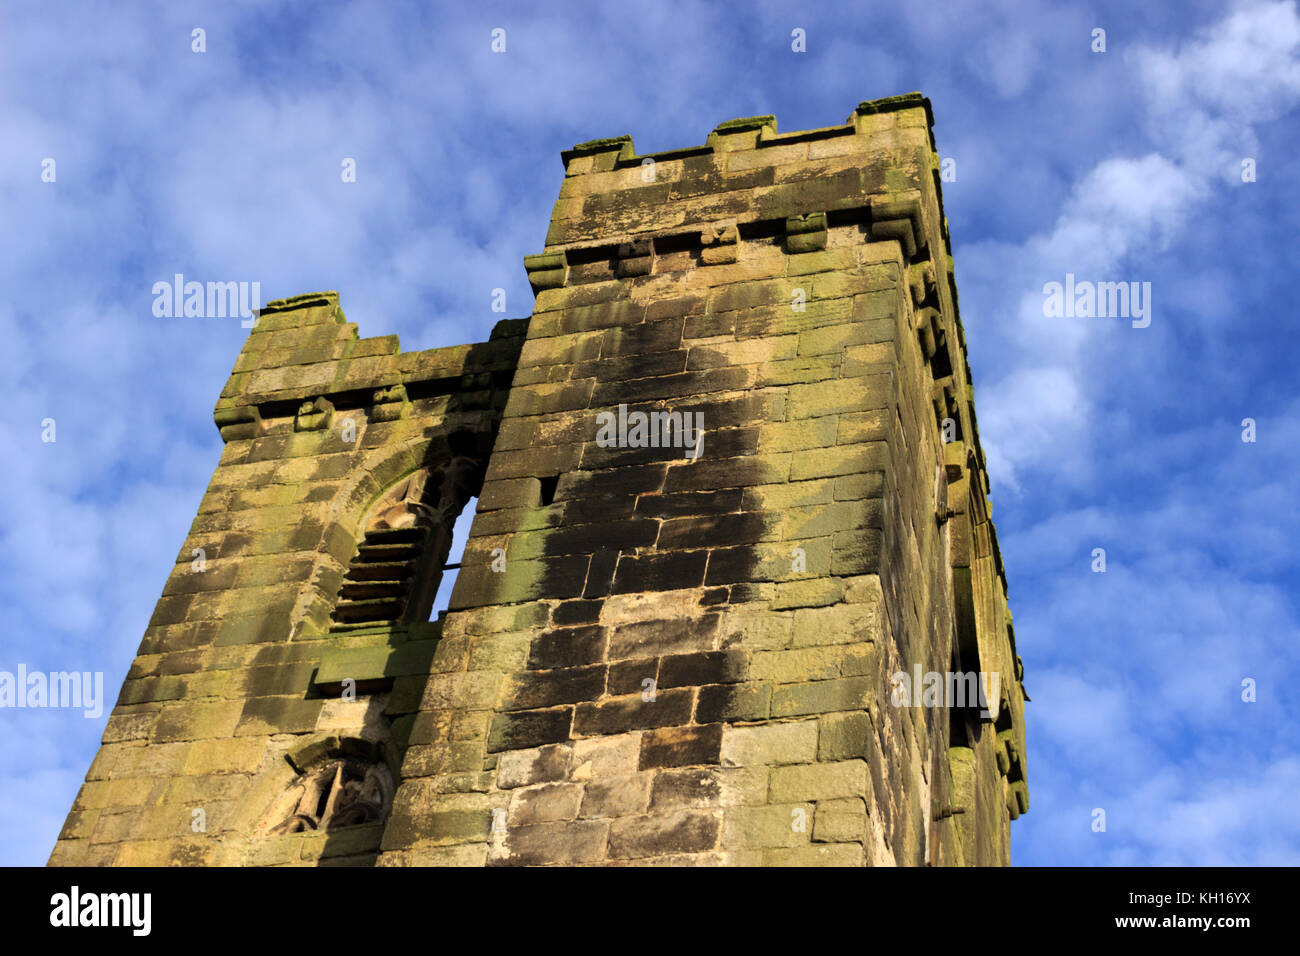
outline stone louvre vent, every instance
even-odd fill
[[[428,529],[412,525],[408,528],[376,529],[367,532],[360,542],[357,555],[350,564],[343,580],[339,600],[334,609],[332,630],[341,630],[349,627],[396,623],[405,613],[415,576],[421,569]]]

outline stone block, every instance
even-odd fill
[[[649,802],[652,773],[638,773],[618,776],[607,776],[590,780],[585,784],[580,814],[583,819],[623,817],[644,814]]]
[[[634,859],[677,853],[698,853],[714,848],[717,844],[721,828],[718,811],[706,810],[682,810],[677,812],[620,818],[611,822],[609,836],[609,857],[614,858]]]
[[[804,846],[809,844],[814,825],[814,807],[809,802],[761,807],[734,807],[726,809],[722,843],[730,849],[744,849]]]
[[[509,828],[507,835],[500,845],[494,845],[489,853],[487,863],[492,866],[511,865],[569,865],[598,862],[604,859],[609,838],[609,822],[597,820],[576,820]]]
[[[723,729],[722,723],[704,725],[664,728],[649,731],[642,736],[639,769],[678,767],[713,764],[719,763]]]
[[[874,678],[862,677],[851,677],[832,680],[810,681],[774,687],[771,707],[772,717],[818,714],[849,710],[858,710],[868,707],[872,701]]]
[[[554,744],[535,748],[514,750],[500,755],[497,766],[497,787],[507,789],[541,783],[564,780],[566,776],[571,749],[568,745]]]
[[[544,783],[534,786],[519,788],[512,791],[507,820],[509,826],[530,826],[534,824],[576,819],[583,797],[583,785],[573,783]]]
[[[849,760],[832,763],[816,763],[776,767],[771,771],[769,798],[773,803],[792,803],[862,797],[867,793],[867,764],[861,760]]]
[[[818,726],[815,720],[791,721],[748,727],[724,727],[721,749],[721,764],[728,767],[771,766],[807,763],[816,758]]]

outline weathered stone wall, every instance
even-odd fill
[[[771,116],[722,124],[702,147],[641,158],[626,137],[583,144],[564,154],[566,174],[542,254],[525,258],[538,301],[527,323],[503,323],[487,345],[399,355],[394,338],[358,341],[329,298],[280,303],[251,337],[216,413],[229,446],[52,862],[346,862],[383,864],[721,863],[726,864],[1007,864],[1010,819],[1026,809],[1021,688],[957,308],[927,100],[915,95],[862,104],[844,126],[780,135]],[[359,789],[396,787],[382,819],[307,833],[266,831],[316,813],[314,784],[346,764]],[[896,700],[895,673],[997,671],[1001,683],[986,712]],[[447,616],[428,625],[429,578],[445,559],[449,519],[473,491],[479,506]],[[657,412],[703,428],[643,443],[635,420]],[[192,548],[222,552],[200,576],[187,570]],[[210,806],[207,837],[189,833],[191,806]],[[340,448],[339,417],[357,420],[356,447]],[[427,553],[400,566],[418,530]],[[611,444],[610,419],[633,427]]]

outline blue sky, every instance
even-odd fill
[[[522,256],[540,251],[563,171],[558,152],[578,141],[631,132],[640,153],[700,144],[723,119],[774,112],[783,131],[841,123],[859,101],[920,89],[933,100],[940,155],[955,160],[956,180],[944,186],[979,415],[1026,680],[1031,812],[1012,825],[1016,864],[1300,864],[1300,821],[1289,811],[1300,785],[1294,726],[1284,710],[1300,681],[1295,549],[1300,441],[1293,247],[1298,234],[1300,21],[1293,3],[1044,3],[963,1],[808,10],[807,5],[686,3],[522,5],[311,4],[309,14],[278,2],[0,5],[0,365],[6,413],[0,417],[0,670],[102,670],[111,704],[222,449],[210,412],[246,335],[236,319],[154,318],[151,285],[178,272],[200,280],[260,281],[264,299],[334,288],[364,336],[398,333],[407,350],[484,340],[493,322],[492,289],[505,288],[509,317],[532,310]],[[0,710],[0,863],[44,863],[106,722],[70,710]],[[1045,318],[1042,286],[1069,273],[1086,280],[1151,282],[1152,324],[1139,330],[1123,319]],[[343,158],[356,159],[357,183],[340,182]],[[506,29],[506,53],[490,52],[495,27]],[[1106,549],[1107,572],[1091,571],[1093,548]],[[191,52],[193,28],[206,30],[206,53]],[[792,29],[806,30],[807,52],[791,51]],[[1241,701],[1244,678],[1257,681],[1257,702]],[[1257,181],[1242,182],[1242,159],[1256,160]],[[43,159],[56,160],[56,182],[41,182]],[[41,442],[43,419],[56,420],[56,442]],[[1255,419],[1257,441],[1242,442],[1242,419]],[[1106,30],[1106,52],[1090,50],[1096,27]],[[1106,810],[1106,832],[1093,832],[1093,809]]]

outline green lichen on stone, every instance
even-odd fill
[[[290,297],[269,301],[261,310],[263,315],[274,312],[287,311],[304,308],[323,306],[331,306],[338,307],[338,291],[325,291],[305,293]]]
[[[923,107],[926,111],[928,120],[932,121],[929,99],[919,92],[910,93],[861,102],[855,112],[862,115],[891,112],[899,110],[917,107]]]
[[[736,132],[770,127],[773,132],[777,132],[777,121],[774,115],[755,116],[738,118],[726,121],[716,126],[713,132],[717,133]]]
[[[616,148],[620,148],[624,143],[631,144],[633,140],[630,134],[624,134],[619,136],[596,139],[577,144],[572,149],[576,152],[601,152]]]

